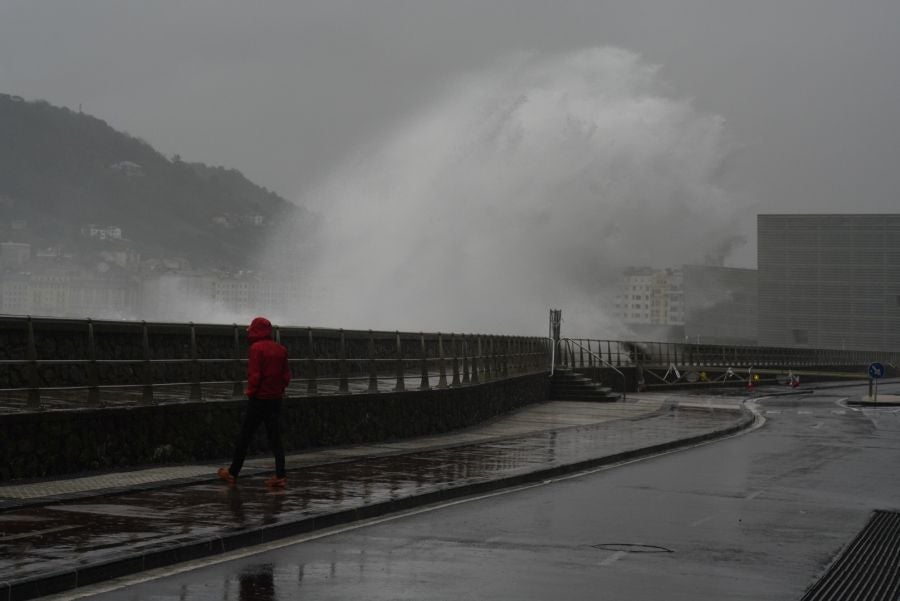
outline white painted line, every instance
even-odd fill
[[[702,518],[695,521],[690,524],[690,527],[696,527],[706,522],[711,520],[714,516],[708,516],[703,518]]]
[[[757,491],[746,496],[745,495],[745,500],[753,500],[764,492],[764,490],[759,490]]]
[[[597,564],[600,566],[607,566],[617,561],[626,555],[627,555],[627,551],[616,551],[610,556],[605,559]]]

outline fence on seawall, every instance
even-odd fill
[[[120,321],[13,316],[0,316],[0,411],[9,412],[198,401],[228,400],[241,397],[246,376],[247,346],[246,325]],[[390,332],[274,326],[274,338],[287,347],[294,379],[285,394],[290,397],[450,388],[550,370],[550,346],[546,338],[474,334]]]
[[[724,345],[643,341],[630,341],[580,338],[562,338],[556,350],[557,364],[577,368],[605,365],[618,367],[647,366],[688,366],[782,368],[788,369],[821,366],[864,366],[877,361],[896,366],[900,360],[900,353],[884,351],[845,349],[795,348],[739,345]]]

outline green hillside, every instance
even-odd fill
[[[186,257],[197,267],[253,268],[258,249],[272,230],[271,225],[285,219],[309,220],[308,211],[249,181],[238,171],[167,158],[144,141],[114,129],[100,119],[39,101],[25,101],[18,97],[0,94],[0,241],[17,238],[43,246],[57,246],[76,253],[96,244],[86,241],[81,230],[87,224],[121,227],[124,239],[144,257]]]

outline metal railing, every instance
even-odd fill
[[[816,349],[723,345],[594,339],[577,339],[571,339],[581,347],[580,354],[570,353],[560,359],[572,366],[589,366],[592,360],[584,357],[600,357],[606,363],[619,367],[646,366],[715,367],[796,368],[822,366],[863,366],[875,361],[897,365],[900,353],[896,352],[832,349]]]
[[[558,349],[548,338],[465,334],[395,332],[274,326],[275,338],[287,347],[295,378],[286,392],[288,396],[367,393],[457,387],[526,374],[549,371],[552,353],[559,352],[558,363],[568,367],[609,367],[621,374],[622,367],[739,367],[796,369],[818,366],[863,366],[874,361],[898,365],[898,354],[826,349],[799,349],[570,338]],[[0,315],[0,411],[9,411],[230,399],[242,396],[246,369],[246,326],[236,325],[79,320]]]
[[[584,362],[583,353],[587,351],[589,367],[594,367],[593,362],[595,359],[597,363],[596,367],[602,366],[613,370],[620,376],[622,383],[622,400],[626,400],[627,388],[627,379],[625,375],[622,371],[598,354],[593,352],[590,348],[586,348],[580,341],[569,338],[563,338],[559,341],[565,344],[566,348],[565,354],[571,358],[574,366],[574,351],[573,346],[577,346],[582,359],[582,367],[584,367]]]
[[[0,316],[0,411],[232,399],[242,396],[246,372],[246,326],[209,324],[100,321],[12,316]],[[294,379],[286,392],[287,397],[437,389],[469,385],[548,370],[549,347],[543,338],[473,334],[390,332],[274,326],[274,337],[287,347]]]

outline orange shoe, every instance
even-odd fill
[[[230,486],[236,486],[236,479],[230,472],[228,468],[220,467],[217,472],[218,477],[224,481]]]
[[[287,480],[286,477],[278,477],[277,475],[270,478],[265,481],[266,486],[270,488],[285,488],[287,484]]]

